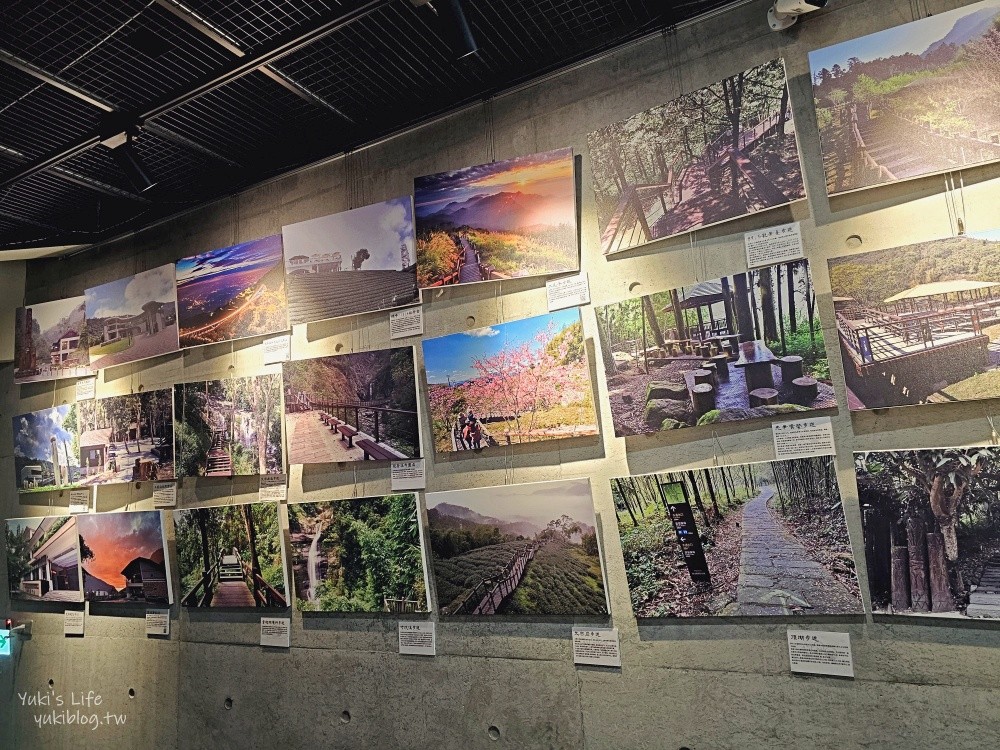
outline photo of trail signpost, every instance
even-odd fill
[[[83,598],[76,517],[51,515],[43,517],[8,519],[5,524],[6,537],[5,542],[9,594],[12,600],[67,602],[82,602]]]
[[[830,259],[828,263],[850,410],[854,410],[995,398],[1000,396],[1000,229],[989,232],[955,237]]]
[[[283,609],[288,606],[287,572],[285,568],[284,539],[279,520],[278,502],[258,502],[249,504],[177,510],[173,514],[182,596],[181,605],[188,607],[233,608],[253,607]]]
[[[395,348],[293,361],[283,363],[285,422],[288,445],[289,464],[306,464],[369,460],[388,461],[420,456],[420,438],[413,347]]]
[[[179,260],[176,265],[177,304],[181,348],[279,332],[288,329],[288,323],[281,235],[276,235],[204,253]]]
[[[164,480],[174,478],[173,394],[170,388],[78,402],[80,485],[89,485],[151,480]]]
[[[178,477],[190,476],[225,477],[237,475],[280,474],[283,469],[281,422],[281,376],[276,374],[179,384],[174,387],[175,440],[176,473]]]
[[[51,408],[15,416],[12,420],[13,434],[14,469],[18,491],[23,493],[52,491],[77,486],[80,482],[78,423],[78,409],[76,404],[64,404]]]
[[[292,545],[292,562],[297,608],[302,611],[408,613],[429,611],[429,604],[421,546],[419,515],[415,494],[405,493],[384,496],[357,498],[311,503],[292,503],[288,505],[289,529]]]
[[[554,439],[597,435],[598,427],[579,310],[576,308],[422,341],[435,452],[462,451]]]
[[[890,614],[982,618],[1000,618],[1000,448],[991,446],[854,453],[868,572],[868,583],[874,612]]]
[[[95,371],[89,366],[86,325],[85,298],[81,296],[17,308],[15,312],[14,347],[14,382],[19,383],[91,376]]]
[[[430,540],[437,595],[441,615],[605,615],[608,609],[589,480],[578,479],[432,493],[426,496]]]
[[[829,195],[950,171],[1000,159],[1000,0],[986,0],[808,53]]]
[[[775,59],[591,133],[588,138],[603,254],[610,254],[661,239],[787,204],[806,198],[783,60]]]
[[[832,456],[716,467],[612,479],[612,489],[633,610],[637,618],[732,616],[842,615],[863,613],[853,555]]]
[[[414,187],[417,234],[417,281],[422,288],[556,273],[580,269],[576,214],[576,188],[573,150],[567,148],[416,178]]]
[[[832,408],[836,403],[808,261],[802,260],[762,268],[596,308],[597,326],[616,436],[623,436]]]
[[[111,603],[173,604],[169,574],[169,559],[161,511],[135,511],[130,512],[83,514],[76,517],[83,574],[83,586],[86,600]]]

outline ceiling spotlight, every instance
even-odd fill
[[[154,187],[156,184],[147,173],[133,142],[133,133],[125,132],[101,141],[104,145],[108,147],[114,160],[124,173],[131,184],[138,192],[143,193]]]
[[[428,6],[441,20],[442,30],[457,59],[462,59],[478,52],[478,46],[473,35],[462,5],[462,0],[409,0],[414,7]]]
[[[783,31],[796,23],[799,16],[824,8],[829,0],[776,0],[767,13],[769,26],[774,31]]]

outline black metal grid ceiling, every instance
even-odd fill
[[[96,241],[234,191],[272,175],[359,146],[645,34],[730,4],[732,0],[503,0],[462,0],[480,51],[456,61],[441,16],[406,0],[10,0],[0,5],[0,248]],[[133,146],[157,186],[140,194],[100,142],[101,124],[111,117],[140,125]]]

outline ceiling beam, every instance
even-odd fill
[[[64,180],[93,190],[104,194],[127,199],[142,203],[151,203],[148,199],[132,192],[93,178],[59,165],[54,167],[49,173]],[[15,149],[0,144],[0,153],[22,163],[28,161],[28,157]]]
[[[37,79],[69,94],[76,98],[102,110],[106,112],[113,112],[115,108],[111,105],[89,94],[78,87],[56,76],[29,62],[24,60],[5,50],[0,49],[0,60],[10,66],[20,70]]]

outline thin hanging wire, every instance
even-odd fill
[[[493,164],[496,160],[496,145],[495,132],[494,105],[492,97],[483,101],[484,132],[485,140],[486,161]]]

